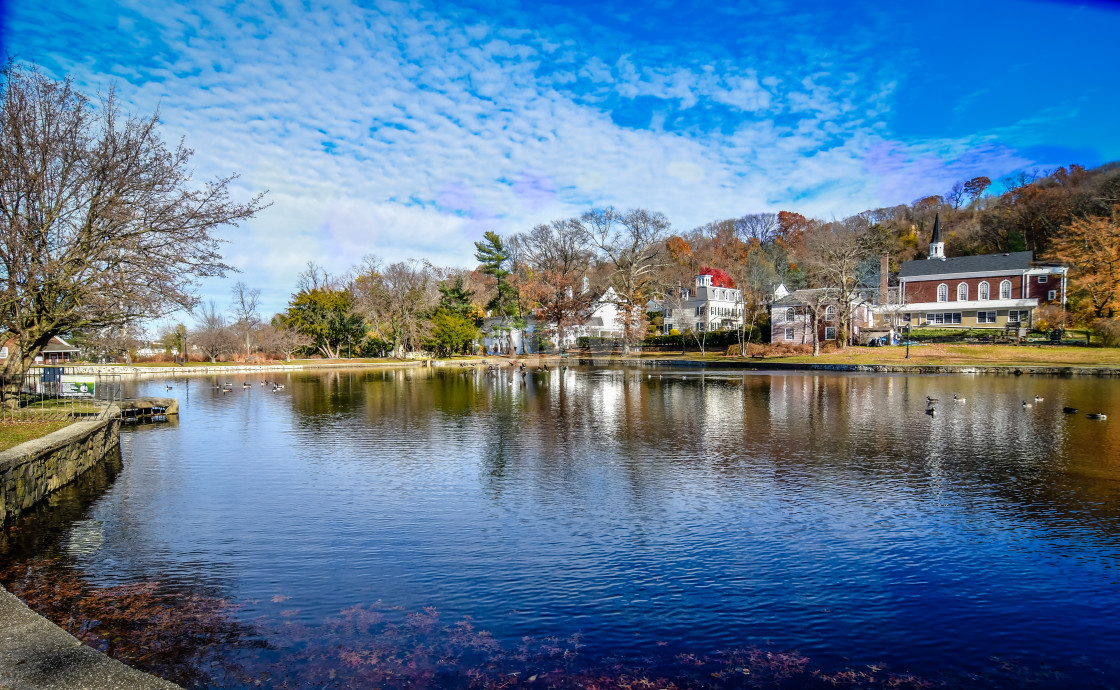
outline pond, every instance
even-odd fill
[[[132,382],[130,395],[176,395],[182,407],[178,422],[125,429],[120,457],[5,531],[3,584],[122,659],[191,687],[414,687],[632,685],[724,686],[995,687],[1106,687],[1120,675],[1120,399],[1114,380],[963,376],[899,376],[634,369],[503,370],[499,377],[452,365],[444,368],[331,371]],[[1105,412],[1109,421],[1088,420],[1086,412]]]

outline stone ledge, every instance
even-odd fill
[[[179,686],[129,667],[85,645],[62,629],[35,613],[16,597],[0,586],[0,690],[92,689],[117,690],[147,689],[176,690]]]
[[[119,445],[120,418],[75,423],[38,439],[31,440],[0,453],[0,524],[26,510],[102,461],[108,452]]]

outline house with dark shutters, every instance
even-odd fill
[[[956,257],[945,257],[939,215],[935,221],[928,259],[903,262],[899,274],[899,304],[882,305],[873,310],[883,319],[914,327],[977,328],[997,329],[1031,327],[1034,322],[1036,309],[1048,303],[1065,308],[1067,291],[1068,270],[1065,266],[1035,262],[1031,251]]]

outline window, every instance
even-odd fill
[[[1044,275],[1039,275],[1037,281],[1040,284],[1044,284],[1048,283],[1048,276]]]
[[[981,311],[977,313],[977,324],[992,324],[996,323],[996,311]]]
[[[1057,291],[1055,290],[1049,290],[1047,299],[1053,301],[1057,299]]]
[[[957,301],[967,301],[969,296],[969,288],[967,284],[963,282],[958,284],[957,289]]]
[[[948,302],[948,286],[943,283],[938,285],[937,290],[936,297],[936,301],[941,302]]]
[[[930,313],[927,317],[927,322],[931,324],[961,324],[961,312],[953,312],[951,313]]]
[[[791,307],[792,308],[787,308],[786,313],[786,321],[791,321],[795,320],[795,309]]]
[[[836,327],[825,327],[825,340],[836,340]]]
[[[1008,322],[1025,322],[1029,320],[1029,311],[1025,310],[1012,310],[1008,312]]]
[[[990,299],[990,287],[988,281],[984,281],[978,284],[978,300],[986,300]]]
[[[9,347],[5,346],[0,349],[0,359],[7,359],[9,355]]]
[[[832,305],[828,305],[825,310],[825,321],[835,321],[837,313],[836,307]]]
[[[664,312],[664,316],[667,318],[671,318],[673,313],[673,309],[666,309]]]
[[[1010,280],[1003,280],[1000,284],[999,299],[1011,299],[1012,291],[1012,285]]]
[[[912,314],[910,313],[906,313],[902,314],[902,322],[907,324],[911,323],[912,319]]]
[[[785,340],[790,341],[795,340],[795,329],[791,327],[785,329]]]

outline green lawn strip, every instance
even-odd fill
[[[76,420],[67,420],[65,421],[38,421],[0,422],[0,451],[6,450],[28,441],[40,438],[69,425]]]

